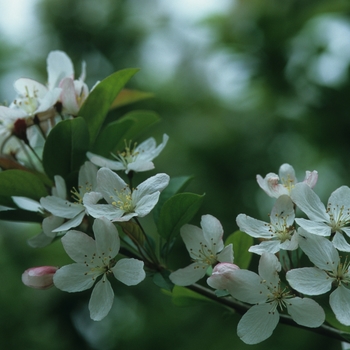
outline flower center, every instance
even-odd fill
[[[332,229],[332,232],[341,232],[343,227],[350,223],[350,208],[345,208],[343,204],[342,206],[336,205],[332,206],[332,204],[328,202],[327,210],[326,210],[329,215],[330,219],[330,225]]]
[[[20,98],[15,100],[14,103],[17,107],[23,110],[29,115],[33,115],[39,106],[38,97],[38,91],[34,87],[32,97],[29,92],[28,87],[25,87],[26,93],[23,97]]]
[[[295,230],[294,226],[288,226],[287,222],[288,216],[280,216],[276,214],[276,221],[277,222],[273,223],[273,218],[271,218],[271,222],[270,224],[266,224],[264,225],[269,226],[269,232],[271,232],[271,237],[280,240],[282,244],[284,241],[291,240],[291,239],[295,231]]]
[[[118,199],[117,201],[113,201],[111,204],[121,210],[122,210],[127,213],[133,212],[135,208],[134,204],[132,200],[132,196],[131,192],[128,187],[126,187],[119,192],[115,190]]]
[[[139,154],[136,150],[137,143],[134,143],[133,148],[131,148],[131,142],[130,140],[128,144],[125,139],[124,141],[125,143],[125,148],[123,152],[119,152],[118,155],[113,155],[112,153],[112,156],[119,160],[124,166],[126,168],[128,164],[134,162]]]
[[[197,250],[190,249],[190,253],[192,258],[193,258],[193,261],[198,263],[207,265],[208,266],[213,264],[217,262],[217,257],[215,252],[206,244],[202,242],[200,242],[200,248]],[[212,242],[213,246],[217,244]]]

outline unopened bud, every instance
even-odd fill
[[[212,274],[207,280],[208,285],[215,289],[229,289],[230,281],[233,278],[232,273],[240,268],[237,265],[229,263],[218,263],[214,268]]]
[[[37,289],[45,289],[49,288],[54,285],[53,284],[53,277],[58,268],[57,267],[49,266],[42,266],[38,267],[33,267],[26,270],[22,275],[22,281],[26,286]]]

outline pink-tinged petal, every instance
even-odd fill
[[[283,185],[279,184],[279,176],[273,173],[268,173],[265,178],[263,178],[259,175],[258,174],[256,178],[259,185],[270,197],[273,197],[278,198],[280,195],[285,194],[289,195],[289,192]]]
[[[272,286],[277,288],[278,285],[280,280],[279,277],[278,272],[281,271],[281,265],[277,258],[274,254],[268,253],[263,253],[260,258],[259,263],[258,269],[260,277],[264,280],[265,280],[268,286]]]
[[[176,285],[181,286],[187,286],[197,282],[199,280],[206,275],[207,268],[210,266],[208,265],[196,263],[193,263],[188,266],[184,268],[180,269],[177,270],[169,275],[170,280]]]
[[[240,230],[255,238],[263,238],[270,239],[274,237],[274,235],[272,234],[270,226],[265,222],[256,219],[251,217],[244,214],[239,214],[236,219],[237,225],[239,226]]]
[[[122,163],[118,161],[114,161],[97,155],[90,152],[87,152],[87,158],[94,164],[100,167],[104,167],[108,168],[112,170],[116,170],[116,171],[125,169],[125,167]]]
[[[315,301],[311,299],[307,298],[303,298],[295,297],[296,298],[291,298],[286,301],[288,312],[291,316],[294,321],[299,324],[304,326],[313,328],[321,326],[325,320],[325,313],[322,307]]]
[[[314,170],[315,171],[309,172],[311,171],[306,171],[306,175],[304,181],[302,181],[312,188],[316,185],[318,178],[318,172]]]
[[[60,51],[51,51],[47,58],[47,62],[48,80],[49,90],[59,86],[60,81],[66,77],[74,78],[74,70],[72,62],[68,56],[64,52]]]
[[[300,219],[295,219],[296,223],[305,230],[310,233],[315,235],[327,237],[331,235],[331,227],[325,223],[324,222],[320,222],[308,220],[307,219],[299,218]]]
[[[326,212],[325,206],[324,205],[316,194],[306,183],[300,183],[295,186],[291,192],[291,197],[294,203],[308,216],[310,220],[314,221],[323,222],[329,222],[329,216]]]
[[[234,257],[233,246],[232,244],[228,244],[218,255],[217,253],[217,260],[221,263],[233,263]]]
[[[345,252],[350,252],[350,246],[348,242],[347,242],[342,234],[338,232],[336,232],[334,237],[333,238],[332,242],[334,247],[339,250]]]
[[[76,97],[74,82],[72,78],[66,77],[68,78],[64,78],[60,83],[59,86],[62,90],[61,95],[61,100],[63,107],[67,113],[75,115],[77,115],[77,114],[79,110],[79,106]]]
[[[42,266],[38,267],[35,267],[27,269],[22,275],[22,281],[26,286],[37,289],[45,289],[49,288],[54,285],[53,284],[53,277],[58,268],[57,267],[49,266]]]
[[[168,185],[170,178],[167,174],[161,173],[147,179],[139,185],[137,187],[133,192],[133,201],[136,202],[140,201],[142,197],[152,194],[156,192],[161,192]]]
[[[222,238],[223,236],[223,229],[221,224],[219,220],[213,216],[208,214],[209,215],[204,215],[201,217],[201,221],[200,225],[201,225],[203,231],[203,235],[207,243],[211,248],[217,252],[222,250],[224,246]]]
[[[90,262],[96,254],[96,244],[93,238],[80,231],[70,230],[72,231],[67,232],[65,236],[61,240],[65,250],[71,259],[79,263],[85,264],[86,262],[90,263]]]
[[[323,294],[327,292],[331,289],[332,285],[333,279],[328,276],[326,272],[317,268],[311,267],[305,267],[291,270],[287,272],[286,277],[288,281],[292,288],[304,294],[309,295],[319,295]]]
[[[269,304],[262,304],[260,305],[255,305],[246,312],[243,316],[238,324],[237,329],[237,334],[241,339],[241,340],[247,344],[255,344],[259,343],[263,341],[271,336],[279,321],[279,312],[271,310],[273,307]]]
[[[235,298],[243,302],[254,304],[258,303],[265,302],[269,293],[269,291],[264,283],[262,283],[262,278],[258,275],[251,271],[238,269],[231,272],[231,283],[227,287],[230,294]]]
[[[248,251],[256,254],[261,255],[264,253],[270,253],[274,254],[278,252],[281,248],[281,245],[279,240],[273,240],[269,241],[264,241],[262,242],[258,245],[251,246],[248,250]]]
[[[331,242],[327,239],[323,237],[309,234],[303,230],[299,229],[300,236],[299,241],[299,245],[304,252],[309,258],[317,267],[326,271],[336,271],[338,265],[340,260],[339,254]]]
[[[90,298],[89,305],[90,316],[93,321],[99,321],[106,317],[110,310],[113,304],[114,298],[114,293],[110,283],[107,278],[102,278],[94,287]]]
[[[112,269],[114,276],[120,281],[128,286],[130,286],[138,284],[145,279],[146,275],[144,269],[144,262],[136,259],[130,258],[126,258],[119,260],[116,264]]]
[[[79,226],[83,220],[85,216],[85,211],[83,211],[78,214],[78,215],[71,219],[67,221],[58,227],[53,230],[53,232],[63,232],[67,231],[72,228]]]
[[[347,326],[350,326],[350,302],[349,304],[350,296],[350,290],[345,287],[346,286],[341,285],[331,293],[329,302],[332,309],[338,321],[343,324]]]
[[[235,276],[231,273],[239,268],[237,265],[229,263],[218,263],[214,268],[212,272],[212,274],[207,280],[207,284],[212,288],[221,290],[228,289],[231,282],[231,280]]]
[[[114,224],[105,218],[101,218],[95,220],[93,224],[93,230],[95,237],[97,255],[104,259],[108,260],[106,266],[108,262],[118,254],[120,247],[120,241],[117,229]]]
[[[54,283],[57,288],[67,292],[77,292],[85,290],[91,288],[99,274],[90,274],[90,269],[86,265],[82,264],[75,263],[75,264],[66,265],[57,270],[55,274],[53,279]]]

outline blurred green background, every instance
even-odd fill
[[[167,172],[170,176],[191,175],[196,176],[187,190],[206,195],[204,205],[192,224],[199,225],[201,214],[212,214],[221,221],[227,235],[237,229],[235,218],[241,212],[265,221],[273,203],[256,184],[256,174],[277,173],[280,165],[286,162],[293,165],[300,180],[304,178],[306,170],[319,170],[319,180],[315,190],[325,202],[332,191],[341,185],[349,185],[350,82],[349,77],[350,51],[350,2],[343,0],[264,0],[178,0],[98,0],[20,0],[0,3],[0,100],[11,102],[14,97],[13,81],[22,76],[46,82],[46,57],[51,50],[62,49],[72,58],[78,76],[84,59],[87,64],[87,82],[90,87],[118,69],[138,67],[142,70],[129,82],[128,87],[153,92],[155,97],[113,112],[121,115],[132,109],[150,109],[160,114],[163,120],[139,139],[154,135],[160,142],[163,132],[171,136],[167,147],[156,160],[156,170],[140,176],[140,180],[156,172]],[[128,289],[115,281],[116,298],[113,309],[106,319],[97,323],[90,320],[87,313],[87,304],[90,292],[73,294],[64,293],[53,288],[47,291],[32,290],[22,285],[20,275],[27,267],[41,265],[62,265],[70,262],[59,242],[45,249],[34,250],[27,246],[26,240],[39,230],[37,226],[0,222],[0,261],[2,281],[0,291],[0,349],[154,349],[274,349],[340,349],[340,343],[311,333],[280,325],[269,340],[255,346],[244,345],[236,335],[237,317],[219,306],[210,303],[179,308],[150,281]],[[188,258],[180,241],[178,250]]]

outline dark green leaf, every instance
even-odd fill
[[[86,158],[86,153],[89,146],[89,136],[86,124],[83,118],[79,117],[74,119],[59,122],[51,131],[46,141],[43,154],[43,165],[46,173],[52,180],[55,175],[60,175],[65,178],[74,171],[78,171]]]
[[[43,219],[43,217],[37,213],[29,211],[19,209],[17,210],[0,211],[0,220],[14,221],[19,222],[36,222],[41,223]]]
[[[133,222],[129,221],[130,222],[118,222],[119,225],[127,236],[130,237],[133,242],[137,242],[140,246],[143,246],[145,239],[144,235],[139,225]]]
[[[225,242],[225,246],[231,243],[233,244],[234,256],[234,263],[242,269],[248,269],[252,257],[252,253],[248,252],[248,249],[252,246],[254,241],[252,237],[241,231],[236,231],[228,237]]]
[[[169,278],[170,272],[167,270],[163,270],[159,272],[158,272],[153,275],[153,282],[159,287],[166,290],[171,291],[174,287],[174,285]]]
[[[189,183],[193,178],[193,176],[182,176],[180,177],[175,177],[171,178],[168,186],[162,191],[157,204],[153,211],[154,219],[156,223],[158,222],[161,209],[165,202],[174,195],[183,191]]]
[[[13,196],[21,196],[30,198],[35,200],[39,200],[40,198],[49,195],[42,181],[37,176],[32,173],[26,171],[18,170],[8,170],[6,171],[0,172],[0,196],[10,197]]]
[[[85,101],[80,110],[78,115],[84,118],[87,124],[90,137],[90,143],[93,144],[96,138],[108,112],[113,102],[124,86],[139,69],[129,68],[131,69],[125,69],[114,73],[103,80],[94,88]]]
[[[154,94],[152,93],[135,90],[127,89],[122,89],[116,98],[113,102],[111,106],[111,109],[117,108],[122,106],[136,102],[142,100],[154,97]]]
[[[204,197],[204,195],[199,195],[191,193],[181,193],[175,195],[166,201],[162,207],[159,218],[158,225],[158,231],[161,236],[169,240],[176,237],[179,233],[180,228],[185,224],[189,222],[197,212],[201,205]]]

